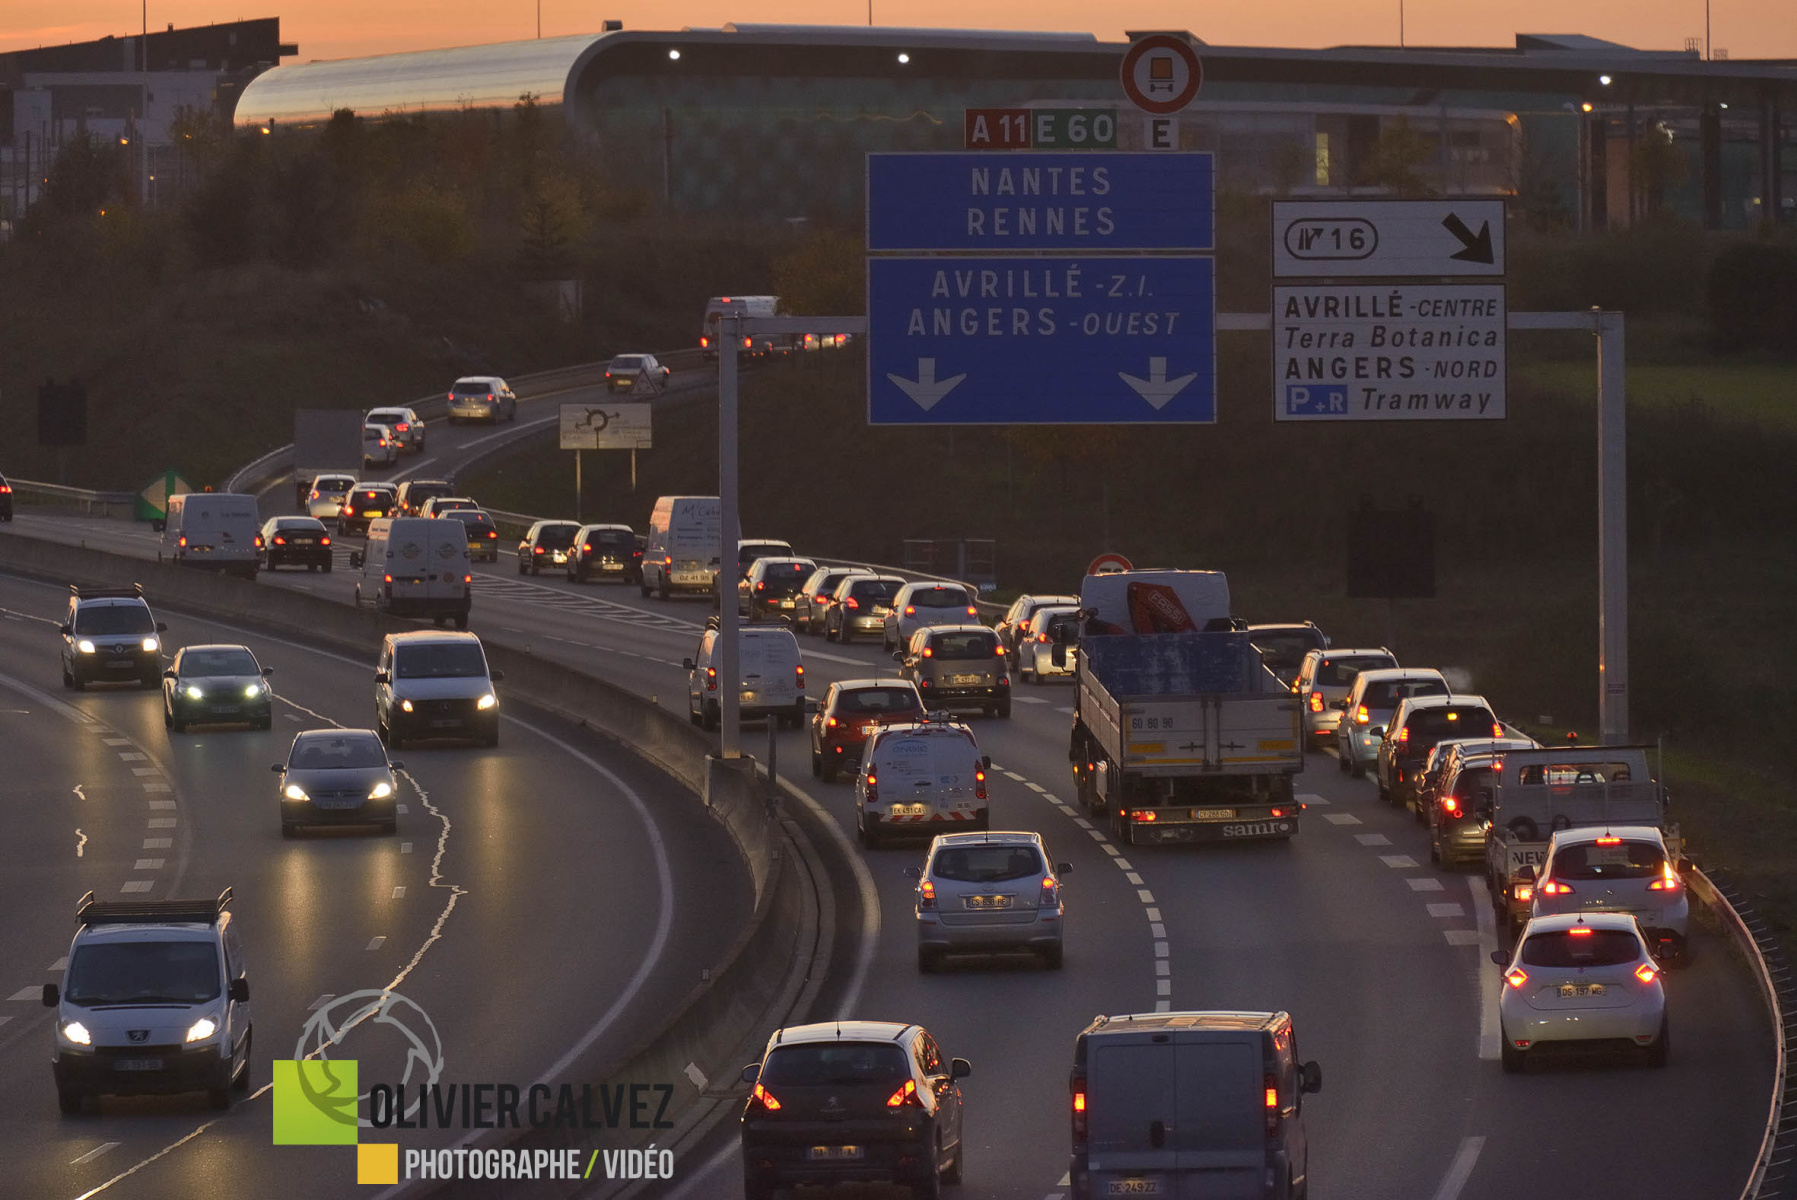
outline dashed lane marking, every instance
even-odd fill
[[[1413,857],[1408,855],[1395,854],[1393,855],[1380,855],[1380,859],[1387,867],[1395,869],[1413,869],[1419,865]]]
[[[155,881],[147,880],[132,880],[124,883],[121,888],[121,893],[141,893],[151,891]]]
[[[1363,846],[1388,846],[1392,844],[1386,835],[1374,833],[1354,835],[1356,841]]]
[[[1126,871],[1126,879],[1131,885],[1140,887],[1143,883],[1143,879],[1138,873],[1131,871]]]
[[[1014,696],[1014,703],[1048,705],[1050,701],[1037,697],[1027,696]]]
[[[371,952],[380,949],[384,944],[387,939],[385,936],[374,936],[369,942],[364,950]]]
[[[1475,946],[1479,944],[1480,936],[1478,930],[1466,929],[1449,929],[1443,931],[1444,937],[1449,944],[1455,946]]]
[[[1410,877],[1405,881],[1412,890],[1418,892],[1437,892],[1445,889],[1440,879],[1430,876],[1428,877]]]
[[[403,899],[406,893],[406,886],[397,886],[393,888],[392,899]]]
[[[53,973],[62,971],[66,969],[68,962],[67,956],[63,956],[54,961],[47,969],[48,972]]]
[[[147,838],[143,840],[142,849],[148,850],[163,849],[169,849],[172,845],[172,838]]]
[[[1457,1200],[1471,1175],[1485,1142],[1484,1136],[1469,1136],[1462,1140],[1460,1147],[1445,1176],[1430,1200]]]
[[[122,1143],[116,1142],[104,1142],[95,1148],[70,1161],[70,1165],[83,1165],[118,1147]]]
[[[128,746],[132,744],[128,738],[104,737],[102,739],[103,744],[110,746]]]
[[[172,810],[177,806],[174,800],[151,800],[147,802],[149,808],[153,811],[159,811]]]
[[[169,817],[162,817],[148,819],[147,826],[152,829],[164,829],[177,827],[177,818]]]
[[[1474,876],[1467,879],[1476,921],[1476,941],[1468,943],[1479,946],[1478,959],[1475,963],[1475,985],[1478,989],[1480,1006],[1479,1057],[1484,1060],[1497,1060],[1501,1055],[1501,1036],[1495,987],[1488,984],[1485,966],[1492,952],[1498,949],[1495,918],[1490,891],[1484,877]]]
[[[140,752],[132,751],[118,753],[118,757],[121,761],[134,762],[140,762],[147,761],[147,756]]]
[[[7,998],[12,1001],[23,1001],[33,999],[41,999],[42,987],[26,987]]]
[[[141,858],[136,860],[133,869],[139,871],[152,871],[162,869],[165,864],[165,860],[161,858]]]
[[[1326,813],[1321,815],[1324,819],[1332,824],[1340,826],[1351,825],[1359,825],[1363,823],[1357,816],[1349,813]]]
[[[1427,909],[1432,917],[1441,918],[1456,918],[1465,916],[1464,906],[1457,902],[1439,902],[1426,904]]]
[[[1151,905],[1155,903],[1155,899],[1151,891],[1146,889],[1138,889],[1138,898],[1144,905]]]

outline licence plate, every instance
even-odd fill
[[[1604,985],[1600,983],[1592,983],[1590,984],[1562,984],[1559,989],[1559,995],[1564,998],[1569,998],[1589,996],[1600,996],[1604,994]]]
[[[314,801],[316,807],[323,809],[347,809],[359,807],[363,801],[353,798],[345,799],[326,799]]]
[[[861,1159],[864,1155],[864,1147],[857,1145],[846,1145],[834,1146],[825,1145],[809,1147],[806,1157],[812,1161],[836,1161]]]
[[[893,804],[891,808],[891,814],[895,816],[904,816],[925,815],[929,810],[929,806],[925,804]]]
[[[781,601],[781,607],[784,608],[790,609],[794,607],[794,601],[790,599],[785,599]]]
[[[996,909],[1007,909],[1011,907],[1012,897],[1008,895],[976,896],[965,897],[966,908],[987,910]]]
[[[978,684],[983,681],[983,676],[976,674],[969,674],[965,675],[956,675],[951,677],[951,682],[958,685],[969,685]]]
[[[164,1066],[164,1060],[157,1058],[136,1058],[132,1059],[115,1059],[113,1066],[116,1071],[161,1071]]]
[[[1235,810],[1230,808],[1201,808],[1193,810],[1193,819],[1232,819],[1236,814]]]
[[[238,711],[237,706],[233,705],[213,705],[209,707],[209,711],[214,714],[228,714]]]
[[[434,719],[430,722],[431,728],[451,728],[461,725],[462,721],[458,718],[444,718],[440,719]]]
[[[1130,1179],[1108,1181],[1106,1194],[1114,1196],[1135,1195],[1162,1195],[1161,1181],[1157,1179]]]

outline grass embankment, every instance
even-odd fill
[[[1389,643],[1403,661],[1457,667],[1511,719],[1591,734],[1597,701],[1594,401],[1527,383],[1529,367],[1515,371],[1507,422],[1294,429],[1270,422],[1263,341],[1225,339],[1222,422],[1211,428],[870,429],[864,422],[864,361],[858,353],[769,368],[746,377],[740,420],[744,533],[788,538],[805,552],[899,562],[904,537],[995,537],[1004,590],[1068,590],[1095,553],[1114,549],[1141,563],[1227,570],[1238,612],[1254,620],[1315,619],[1339,645]],[[1647,742],[1663,735],[1680,819],[1705,862],[1733,867],[1787,928],[1797,928],[1797,886],[1787,875],[1797,843],[1797,809],[1782,778],[1785,715],[1797,705],[1779,637],[1797,580],[1786,519],[1797,507],[1797,483],[1784,465],[1797,450],[1797,430],[1722,417],[1710,408],[1645,404],[1630,410],[1632,725]],[[644,526],[656,495],[715,491],[716,412],[697,404],[658,414],[654,450],[641,453],[634,495],[623,453],[586,455],[584,517]],[[1439,516],[1438,598],[1392,603],[1345,596],[1345,523],[1363,495],[1391,507],[1421,497]],[[539,443],[495,462],[466,483],[483,502],[510,511],[573,516],[573,461]]]

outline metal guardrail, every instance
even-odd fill
[[[132,492],[95,491],[14,478],[10,480],[16,504],[59,509],[74,509],[85,515],[132,517],[139,496]]]
[[[1723,872],[1693,869],[1688,877],[1693,893],[1719,917],[1759,984],[1774,1028],[1775,1068],[1766,1127],[1752,1173],[1742,1191],[1740,1200],[1783,1200],[1797,1196],[1797,1103],[1788,1095],[1790,1053],[1797,1023],[1797,986],[1775,933],[1754,911],[1743,892],[1730,883]]]

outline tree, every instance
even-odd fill
[[[51,168],[44,194],[45,202],[51,211],[62,217],[94,217],[107,207],[124,203],[133,193],[128,160],[117,142],[103,141],[88,131],[82,129],[64,145]]]
[[[859,315],[865,310],[865,255],[861,240],[830,229],[821,229],[805,235],[797,247],[774,262],[772,272],[773,284],[787,311],[796,315]]]
[[[525,279],[550,280],[568,278],[572,267],[572,256],[568,248],[584,224],[584,215],[577,187],[560,176],[549,176],[540,180],[524,203],[521,218],[520,271]]]

